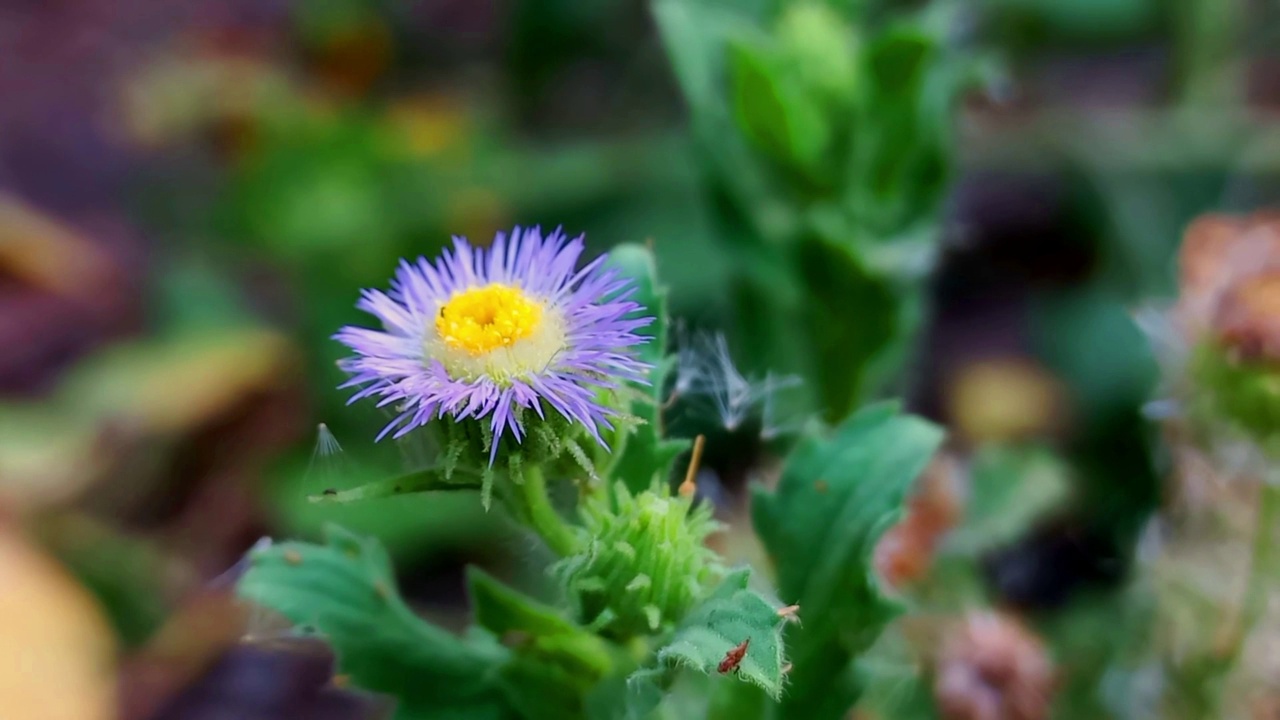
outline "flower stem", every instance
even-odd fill
[[[532,466],[524,469],[522,489],[530,525],[557,555],[564,556],[573,554],[578,548],[578,541],[571,529],[551,503],[545,479],[540,467]]]
[[[1275,565],[1275,549],[1273,541],[1276,525],[1280,520],[1280,488],[1268,481],[1261,487],[1252,552],[1250,572],[1244,598],[1240,636],[1241,642],[1264,615],[1269,594],[1268,582]]]

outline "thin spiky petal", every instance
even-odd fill
[[[356,353],[338,364],[351,378],[340,387],[357,389],[350,402],[373,397],[382,405],[395,405],[398,415],[378,436],[400,437],[429,422],[442,419],[485,419],[494,436],[489,462],[496,460],[498,441],[509,433],[519,443],[527,433],[521,421],[522,410],[531,409],[539,419],[545,416],[544,404],[571,422],[579,424],[602,446],[601,428],[612,428],[608,418],[616,412],[598,400],[599,391],[616,388],[621,382],[644,382],[650,367],[635,357],[635,348],[648,340],[635,332],[653,320],[635,315],[643,307],[632,300],[631,282],[604,268],[604,256],[578,268],[585,246],[582,236],[569,240],[559,229],[544,238],[539,228],[516,228],[509,235],[499,234],[489,249],[476,248],[460,237],[433,262],[425,258],[400,263],[387,291],[365,290],[356,306],[380,320],[382,330],[346,326],[332,337]],[[429,335],[442,306],[460,292],[498,282],[518,288],[563,322],[563,341],[546,366],[522,369],[501,378],[487,375],[462,377],[431,355]]]

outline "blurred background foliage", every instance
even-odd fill
[[[0,507],[102,607],[128,677],[148,688],[130,718],[191,702],[191,681],[216,697],[219,662],[274,662],[214,637],[193,641],[183,673],[157,673],[156,632],[180,621],[255,539],[267,535],[315,538],[329,519],[386,541],[412,601],[447,621],[462,613],[462,561],[478,561],[506,578],[528,575],[527,548],[469,498],[417,497],[360,506],[313,504],[307,497],[405,470],[428,459],[415,443],[371,443],[382,416],[367,407],[345,407],[332,332],[363,319],[353,306],[360,288],[383,286],[399,258],[433,254],[457,234],[481,241],[517,223],[585,232],[594,251],[627,241],[652,244],[685,345],[700,330],[721,331],[743,381],[799,377],[763,417],[731,415],[678,399],[670,411],[681,435],[709,437],[701,487],[729,519],[741,518],[747,480],[768,475],[790,424],[842,417],[870,398],[903,394],[910,408],[949,426],[952,450],[976,457],[975,482],[992,484],[957,551],[981,559],[983,592],[1030,608],[1054,608],[1122,581],[1140,528],[1159,498],[1158,457],[1141,408],[1154,390],[1155,364],[1129,313],[1172,291],[1172,256],[1185,223],[1203,211],[1251,209],[1272,202],[1280,160],[1275,10],[1251,0],[986,0],[921,3],[891,0],[527,0],[510,3],[433,0],[21,2],[0,13]],[[735,521],[725,546],[751,558],[748,523]],[[49,593],[76,594],[75,583],[51,583]],[[312,673],[305,661],[277,672]],[[343,704],[312,694],[299,702]]]

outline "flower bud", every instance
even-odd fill
[[[620,482],[611,493],[606,492],[589,498],[582,506],[585,551],[561,560],[553,569],[575,602],[580,620],[610,635],[622,638],[654,633],[674,624],[703,596],[722,571],[714,552],[705,546],[706,537],[719,528],[706,505],[693,506],[693,498],[674,496],[664,487],[633,495]]]

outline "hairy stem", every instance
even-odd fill
[[[1268,582],[1275,564],[1274,529],[1280,518],[1280,488],[1271,482],[1266,482],[1261,488],[1258,506],[1248,582],[1245,593],[1239,633],[1240,640],[1235,650],[1237,657],[1244,639],[1261,618],[1265,611],[1269,593]]]
[[[541,468],[535,465],[524,469],[523,475],[524,482],[519,486],[523,495],[530,525],[556,554],[562,556],[570,555],[577,551],[579,542],[569,526],[551,503],[546,482]]]

